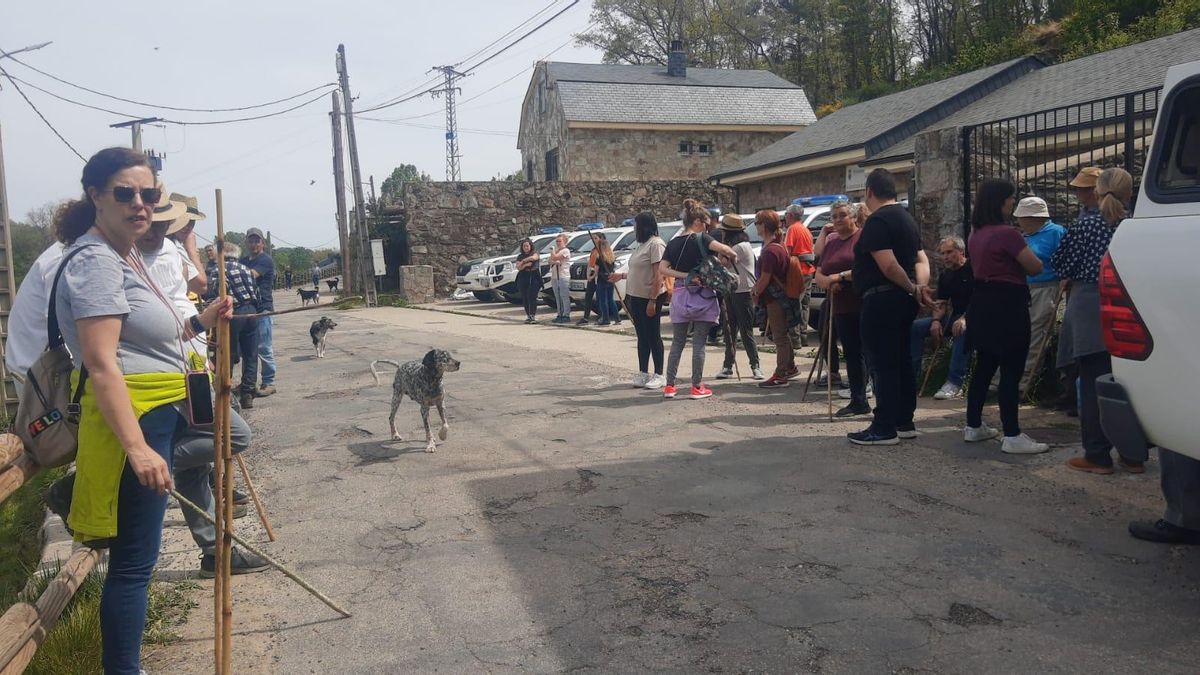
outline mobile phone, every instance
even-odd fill
[[[193,371],[186,374],[186,387],[190,424],[195,427],[204,427],[214,425],[214,409],[211,388],[211,384],[208,373],[204,371]]]

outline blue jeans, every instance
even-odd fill
[[[230,331],[231,347],[237,350],[241,363],[241,381],[238,389],[243,393],[254,393],[257,387],[258,355],[258,319],[237,319],[238,315],[254,314],[258,311],[251,305],[247,304],[234,310],[234,319],[230,324]]]
[[[118,532],[109,549],[109,565],[99,609],[103,649],[102,662],[106,675],[138,675],[140,667],[140,652],[146,617],[148,588],[153,570],[158,559],[167,497],[140,484],[130,465],[126,463],[120,482],[118,498]],[[171,466],[173,441],[186,422],[173,405],[163,405],[143,415],[139,422],[146,443]]]
[[[916,319],[912,324],[911,341],[910,348],[914,375],[919,385],[922,377],[922,364],[926,338],[930,336],[930,328],[933,322],[932,316]],[[968,362],[964,336],[953,338],[950,364],[946,382],[958,387],[962,385],[966,373]],[[943,336],[950,335],[948,326],[960,317],[955,315],[947,322],[943,324],[944,330]]]
[[[602,321],[614,321],[619,319],[617,304],[614,299],[614,285],[605,281],[597,281],[596,288],[598,307],[598,313]]]
[[[263,317],[258,320],[258,356],[261,361],[261,377],[263,386],[273,385],[276,377],[276,364],[273,349],[273,317]]]
[[[213,432],[209,429],[186,428],[174,443],[174,482],[179,493],[202,508],[215,519],[215,507],[213,493],[208,481],[214,459]],[[216,543],[215,526],[189,508],[181,507],[182,513],[195,542],[204,554],[214,554]],[[250,427],[237,411],[230,411],[232,449],[234,454],[242,453],[250,444],[252,435]]]

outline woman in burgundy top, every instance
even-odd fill
[[[975,279],[975,286],[966,316],[966,347],[976,351],[976,367],[968,390],[965,441],[974,442],[995,438],[999,433],[982,422],[982,411],[990,383],[998,368],[1000,372],[998,399],[1003,430],[1002,451],[1012,454],[1034,454],[1048,451],[1048,445],[1036,442],[1020,430],[1018,418],[1019,386],[1030,344],[1029,290],[1025,276],[1041,273],[1043,264],[1027,245],[1021,232],[1008,222],[1016,201],[1014,184],[1002,179],[987,179],[982,182],[976,196],[972,222],[973,230],[967,245]]]
[[[787,309],[773,296],[781,294],[786,279],[790,255],[783,244],[784,232],[776,212],[771,209],[762,209],[756,215],[756,224],[765,241],[759,259],[758,280],[752,290],[752,301],[765,306],[771,336],[776,348],[776,367],[773,375],[757,385],[763,388],[788,387],[791,378],[800,374],[794,362],[794,353],[788,332]]]
[[[859,317],[862,303],[852,287],[853,249],[859,238],[861,230],[848,202],[840,199],[831,205],[832,232],[824,228],[814,248],[819,252],[820,263],[815,279],[818,286],[828,291],[822,312],[828,308],[834,321],[834,328],[844,351],[851,395],[850,404],[837,411],[837,417],[848,417],[872,412],[866,397],[863,355]]]

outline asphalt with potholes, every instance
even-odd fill
[[[281,391],[246,413],[258,436],[248,458],[280,539],[268,547],[355,614],[345,621],[274,572],[235,578],[235,663],[239,672],[588,671],[848,672],[1194,672],[1200,645],[1200,550],[1140,543],[1124,532],[1128,519],[1157,517],[1162,507],[1155,461],[1144,476],[1099,477],[1066,471],[1062,462],[1077,451],[1077,427],[1067,418],[1025,409],[1024,424],[1033,437],[1058,443],[1050,453],[1035,457],[1005,457],[994,442],[967,446],[961,440],[962,402],[920,401],[920,439],[884,449],[848,445],[843,436],[866,422],[828,422],[824,397],[801,401],[801,387],[761,392],[750,382],[713,382],[713,399],[671,401],[627,385],[635,359],[633,338],[618,332],[530,326],[481,315],[479,303],[455,303],[455,313],[391,308],[337,312],[326,359],[314,359],[306,330],[315,313],[281,316],[275,329]],[[450,436],[427,455],[416,404],[405,400],[397,416],[405,441],[389,441],[387,420],[390,386],[374,386],[367,365],[373,358],[419,359],[430,346],[450,349],[464,366],[446,379]],[[158,654],[150,672],[205,672],[211,669],[211,583],[203,583],[183,642]],[[719,369],[718,349],[709,349],[708,371]]]

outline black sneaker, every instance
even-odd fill
[[[847,437],[851,443],[858,445],[895,445],[899,443],[899,437],[895,434],[888,436],[881,435],[872,428],[869,428],[863,431],[848,434]]]
[[[266,560],[252,553],[243,551],[235,547],[231,553],[231,574],[235,575],[255,573],[266,570],[270,565]],[[201,578],[209,579],[215,577],[215,554],[202,554],[199,574]]]
[[[1128,527],[1129,533],[1136,538],[1157,543],[1192,545],[1200,545],[1200,531],[1179,527],[1160,519],[1155,522],[1143,521],[1135,521],[1130,523]]]
[[[240,408],[244,410],[254,408],[254,395],[250,392],[242,392],[239,397]]]
[[[587,325],[590,323],[589,319],[585,317],[576,322],[576,325]]]
[[[872,409],[867,403],[852,403],[835,412],[835,417],[843,418],[871,413]]]
[[[813,385],[819,388],[826,388],[830,386],[828,383],[828,373],[821,375]],[[832,382],[832,387],[837,388],[843,388],[843,381],[839,375],[834,375]]]
[[[73,531],[67,524],[73,496],[73,487],[75,480],[75,473],[73,472],[51,484],[44,497],[45,504],[50,511],[60,517],[69,534],[74,535]]]
[[[919,436],[914,424],[911,423],[907,424],[897,424],[897,434],[900,439],[914,439]]]

